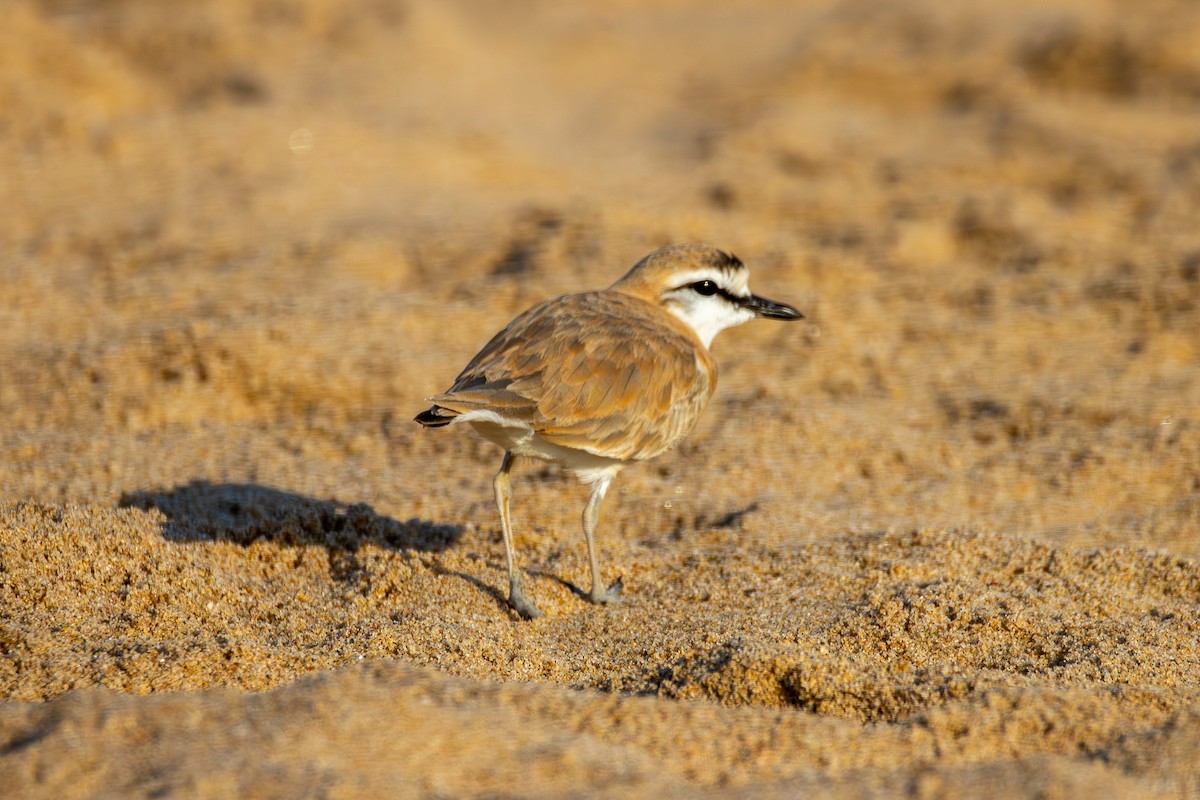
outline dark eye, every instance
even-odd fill
[[[691,284],[691,287],[694,291],[703,296],[711,296],[715,294],[719,291],[719,287],[711,280],[703,280]]]

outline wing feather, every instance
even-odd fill
[[[431,398],[438,406],[461,414],[484,408],[529,425],[543,438],[559,445],[611,457],[636,460],[652,457],[669,448],[691,430],[716,384],[715,367],[706,349],[684,323],[645,300],[615,290],[564,296],[539,304],[515,319],[482,348],[444,394]]]

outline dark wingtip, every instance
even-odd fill
[[[414,421],[426,427],[441,427],[449,424],[456,415],[452,412],[445,414],[448,410],[436,405],[415,416]]]

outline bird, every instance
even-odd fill
[[[654,458],[678,443],[692,430],[717,384],[717,366],[708,348],[719,331],[755,319],[798,320],[804,317],[795,307],[753,294],[748,287],[748,268],[734,255],[707,244],[678,244],[650,252],[607,289],[564,295],[537,304],[513,319],[474,356],[445,392],[426,399],[435,404],[414,418],[428,429],[465,423],[505,451],[492,484],[504,539],[509,585],[508,605],[523,619],[531,620],[544,615],[527,592],[515,555],[510,510],[512,494],[510,472],[516,456],[554,462],[592,488],[582,518],[592,580],[587,599],[599,605],[620,601],[623,585],[621,577],[606,588],[602,583],[595,538],[601,504],[616,474],[628,464]]]

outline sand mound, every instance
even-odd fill
[[[137,699],[108,691],[77,692],[45,705],[11,704],[0,711],[5,785],[17,791],[69,797],[111,793],[401,796],[533,794],[548,797],[576,796],[581,786],[600,797],[713,796],[785,797],[817,790],[834,797],[914,792],[933,797],[1113,793],[1124,796],[1173,797],[1195,792],[1200,717],[1191,712],[1140,732],[1117,733],[1112,698],[1092,693],[994,692],[976,708],[948,707],[905,724],[862,727],[852,722],[807,715],[601,695],[526,684],[465,681],[424,669],[381,662],[303,680],[282,690],[251,696],[220,690]]]

